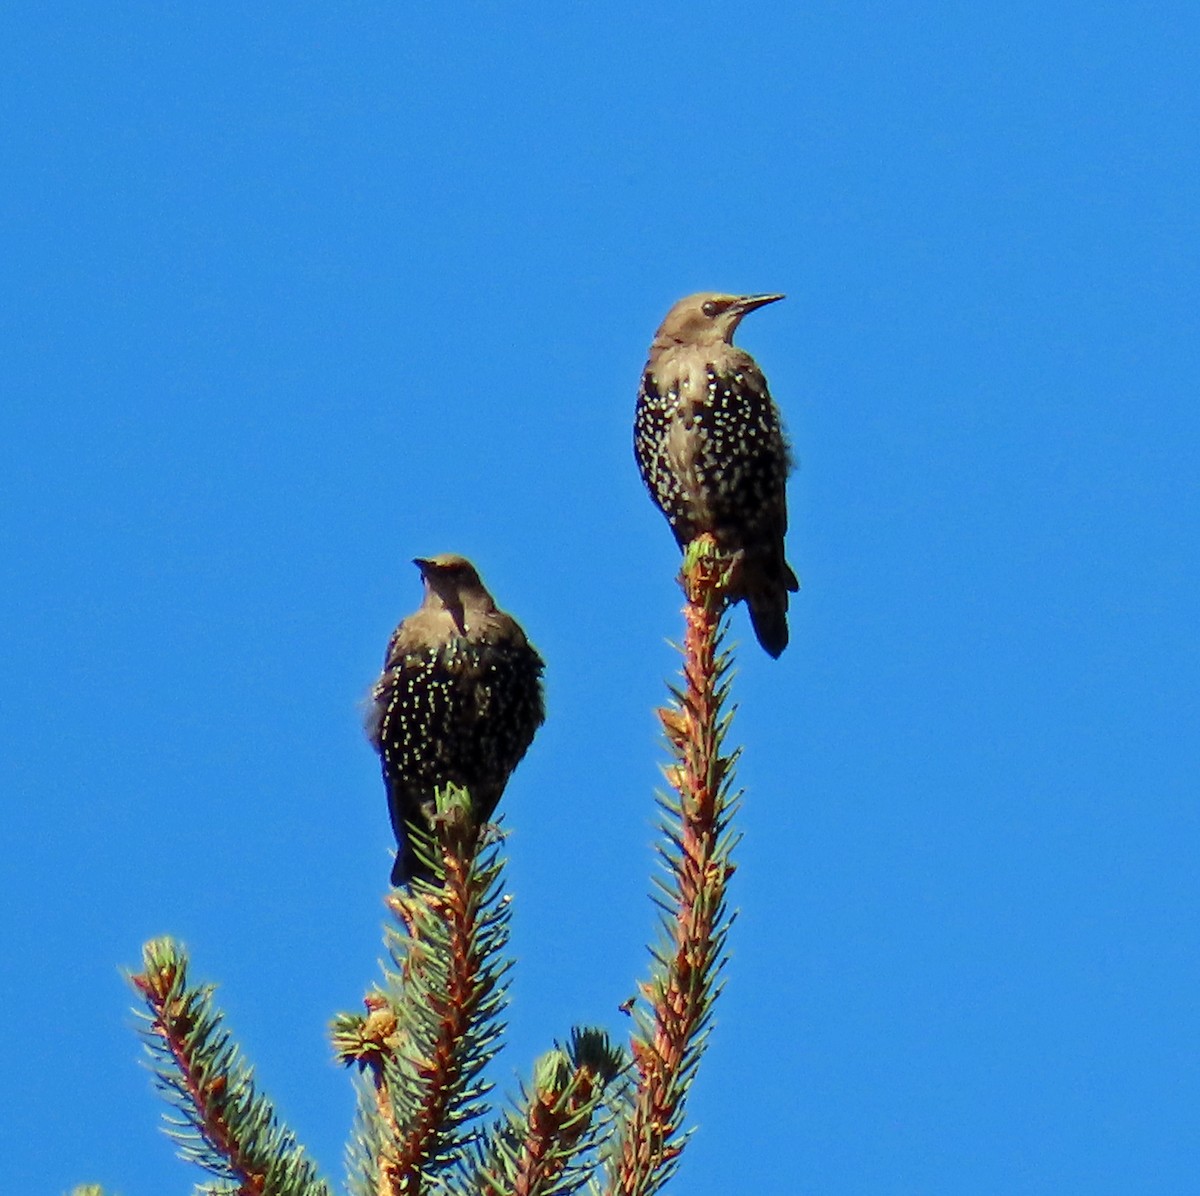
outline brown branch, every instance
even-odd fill
[[[479,855],[482,836],[474,821],[468,792],[449,786],[437,795],[437,814],[430,820],[431,842],[426,850],[440,857],[441,880],[390,892],[385,902],[396,923],[385,930],[396,972],[389,973],[385,988],[366,995],[367,1015],[338,1015],[331,1027],[335,1058],[368,1073],[372,1090],[362,1113],[366,1117],[371,1156],[362,1160],[372,1175],[375,1196],[421,1196],[431,1172],[453,1164],[452,1151],[469,1140],[461,1126],[478,1115],[479,1075],[500,1028],[495,1019],[503,997],[502,978],[507,967],[498,955],[507,939],[507,902],[497,896],[499,867],[488,850]]]
[[[431,1056],[420,1070],[427,1094],[414,1123],[398,1142],[397,1169],[402,1176],[410,1177],[409,1186],[399,1189],[414,1196],[420,1196],[420,1169],[432,1154],[432,1147],[439,1134],[454,1086],[460,1075],[459,1045],[466,1030],[469,1017],[476,963],[467,950],[470,940],[469,924],[471,912],[461,869],[450,869],[444,898],[438,900],[438,912],[443,917],[450,932],[451,956],[450,984],[446,995],[431,993],[430,998],[438,1008],[440,1028]]]
[[[536,1196],[549,1188],[563,1174],[573,1152],[591,1126],[591,1109],[598,1078],[591,1068],[579,1067],[574,1069],[565,1085],[540,1088],[531,1102],[519,1153],[517,1169],[511,1188],[512,1196]]]
[[[377,1164],[376,1196],[395,1196],[400,1192],[401,1178],[397,1165],[396,1144],[401,1137],[385,1066],[388,1058],[394,1057],[398,1044],[398,1018],[384,994],[371,991],[364,999],[367,1015],[346,1016],[335,1020],[332,1033],[335,1055],[340,1063],[354,1065],[369,1073],[376,1115],[382,1131]]]
[[[221,1071],[206,1072],[193,1055],[191,1039],[196,1023],[192,1013],[192,1002],[187,999],[186,961],[178,958],[159,959],[148,949],[145,956],[146,971],[130,977],[132,984],[142,995],[151,1013],[151,1031],[160,1037],[178,1069],[181,1091],[185,1092],[194,1110],[194,1124],[214,1152],[226,1160],[230,1171],[239,1183],[238,1196],[263,1196],[267,1175],[253,1166],[252,1153],[237,1137],[230,1127],[227,1115],[230,1099],[226,1074]]]
[[[631,1035],[636,1084],[620,1152],[610,1180],[610,1192],[636,1196],[655,1190],[683,1148],[681,1129],[689,1067],[701,1045],[701,1032],[716,992],[715,983],[722,938],[721,920],[727,883],[734,870],[720,841],[725,807],[724,780],[731,760],[720,755],[721,667],[716,655],[719,629],[726,602],[728,560],[724,562],[707,536],[689,550],[681,577],[686,597],[683,684],[673,705],[658,712],[676,759],[665,775],[679,797],[680,821],[670,861],[674,875],[668,946],[660,955],[656,979],[639,987],[649,1006],[649,1025]]]
[[[439,1025],[427,1057],[413,1061],[424,1096],[406,1128],[398,1125],[381,1069],[376,1070],[376,1098],[392,1138],[379,1162],[379,1196],[420,1196],[424,1170],[435,1154],[449,1109],[463,1078],[465,1040],[479,1005],[484,966],[477,947],[480,905],[479,878],[472,868],[478,837],[468,815],[453,809],[434,821],[435,834],[444,859],[445,883],[441,889],[421,888],[411,893],[394,892],[386,899],[390,910],[404,926],[409,947],[402,970],[403,977],[428,968],[432,948],[423,941],[422,927],[432,917],[443,925],[448,951],[445,991],[427,985],[427,1000],[432,1004]]]

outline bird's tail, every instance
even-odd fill
[[[789,643],[787,616],[790,592],[798,592],[799,586],[798,579],[780,553],[778,559],[770,562],[758,561],[758,567],[747,570],[743,584],[745,598],[756,637],[763,648],[772,658],[778,658]]]
[[[398,846],[391,874],[391,884],[396,887],[410,887],[413,880],[419,880],[431,884],[436,883],[435,873],[415,850],[412,840],[414,824],[428,826],[441,816],[435,814],[435,802],[419,792],[414,793],[389,784],[389,808]],[[474,842],[495,810],[504,788],[504,780],[499,785],[479,783],[471,790],[474,799],[476,793],[480,796],[474,803],[469,840],[464,843],[468,856],[474,853]]]
[[[409,887],[413,881],[418,879],[433,884],[436,878],[431,870],[417,856],[406,833],[398,847],[390,878],[393,887]]]
[[[397,843],[397,850],[390,878],[393,887],[408,887],[415,878],[432,883],[435,878],[433,872],[419,857],[412,843],[413,822],[427,826],[434,813],[433,804],[419,789],[410,789],[401,782],[393,782],[384,767],[384,779],[388,794],[390,818]]]

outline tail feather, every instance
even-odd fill
[[[434,883],[436,878],[433,872],[415,851],[412,843],[410,826],[406,825],[397,836],[397,849],[390,878],[393,887],[410,887],[413,880],[419,880],[429,883]]]
[[[772,658],[778,658],[789,643],[789,632],[787,620],[788,597],[786,588],[758,589],[745,595],[752,625],[758,642]]]
[[[430,869],[419,858],[412,845],[411,838],[412,824],[427,825],[433,814],[433,803],[417,789],[413,789],[389,777],[385,763],[383,771],[388,800],[390,818],[397,845],[397,850],[390,878],[392,886],[406,887],[415,879],[433,882],[434,876]]]
[[[396,887],[409,887],[414,879],[433,884],[436,880],[434,872],[420,857],[414,848],[412,838],[414,827],[430,827],[436,817],[434,800],[419,789],[410,789],[400,784],[393,784],[384,771],[385,782],[388,792],[390,817],[398,846],[391,874],[391,884]],[[472,822],[477,831],[487,823],[496,809],[505,786],[503,782],[499,784],[478,783],[471,790],[474,802]],[[462,779],[455,777],[455,783],[462,784]]]
[[[748,556],[743,565],[743,592],[756,638],[765,651],[773,658],[778,658],[790,642],[787,618],[790,592],[799,592],[799,581],[779,550],[777,554]]]
[[[408,887],[415,878],[431,882],[435,879],[433,874],[419,861],[406,838],[398,847],[390,877],[392,887]]]

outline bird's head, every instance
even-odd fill
[[[783,294],[763,294],[740,296],[718,293],[700,292],[680,300],[668,312],[655,337],[655,346],[688,345],[731,344],[735,332],[741,320],[751,311],[784,298]]]
[[[483,584],[474,565],[464,557],[456,554],[441,554],[428,558],[415,558],[414,563],[420,571],[425,585],[425,606],[441,607],[450,612],[462,631],[465,615],[472,612],[481,613],[495,609],[491,595]]]

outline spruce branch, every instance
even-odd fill
[[[673,758],[663,772],[673,792],[660,797],[663,840],[658,850],[666,873],[656,877],[655,901],[662,913],[661,937],[652,949],[652,971],[631,1011],[634,1019],[631,1043],[635,1076],[616,1147],[607,1161],[609,1196],[645,1196],[658,1191],[674,1172],[687,1137],[682,1127],[687,1093],[706,1043],[731,918],[725,904],[727,882],[735,869],[730,857],[736,838],[728,827],[737,800],[730,787],[736,752],[723,756],[721,748],[732,717],[722,711],[729,692],[730,657],[720,649],[732,562],[722,557],[713,539],[706,534],[688,546],[680,576],[685,595],[682,687],[671,686],[672,703],[658,711]]]
[[[575,1030],[567,1047],[557,1045],[534,1063],[532,1087],[523,1090],[514,1107],[493,1128],[488,1141],[478,1149],[476,1162],[462,1189],[483,1196],[558,1196],[578,1190],[591,1176],[604,1132],[611,1127],[603,1116],[605,1098],[627,1065],[623,1050],[613,1045],[604,1031],[592,1028]]]
[[[730,656],[721,649],[723,620],[739,567],[706,535],[688,546],[680,578],[686,598],[682,682],[670,687],[671,702],[658,712],[672,756],[663,771],[670,790],[658,795],[662,832],[653,897],[662,917],[648,975],[628,1008],[633,1024],[628,1056],[598,1030],[579,1030],[540,1059],[515,1103],[486,1133],[479,1124],[491,1086],[482,1073],[499,1048],[507,997],[509,900],[501,891],[502,863],[498,846],[475,824],[469,792],[451,785],[437,793],[429,824],[412,827],[413,849],[435,878],[389,894],[385,939],[390,959],[380,984],[364,997],[365,1012],[337,1016],[330,1029],[336,1058],[359,1073],[359,1110],[350,1146],[350,1187],[355,1196],[559,1196],[584,1187],[607,1196],[652,1196],[672,1177],[689,1134],[684,1128],[686,1099],[706,1044],[732,919],[725,902],[736,838],[729,825],[738,800],[731,783],[737,752],[722,752],[729,726]],[[143,1035],[159,1086],[179,1113],[168,1130],[183,1154],[215,1177],[202,1191],[213,1196],[329,1196],[329,1189],[253,1082],[253,1075],[212,1004],[213,988],[189,985],[187,956],[170,938],[144,947],[144,972],[130,978],[148,1007]]]
[[[211,1173],[218,1182],[204,1186],[203,1191],[241,1196],[329,1196],[329,1189],[290,1131],[281,1124],[270,1102],[256,1089],[251,1068],[225,1028],[222,1015],[213,1003],[213,985],[196,986],[189,983],[187,952],[168,937],[149,941],[143,948],[144,971],[129,978],[146,1005],[141,1032],[158,1087],[179,1115],[167,1118],[167,1133],[177,1144],[181,1155]]]
[[[370,1084],[360,1086],[360,1107],[356,1132],[347,1148],[355,1191],[362,1196],[387,1196],[401,1190],[397,1145],[402,1135],[392,1102],[386,1068],[394,1065],[393,1055],[399,1044],[397,1015],[383,992],[370,992],[364,998],[367,1014],[339,1014],[332,1020],[331,1037],[336,1059],[347,1066],[355,1065],[370,1076]]]
[[[363,1071],[368,1089],[361,1095],[357,1141],[352,1161],[357,1191],[374,1196],[415,1196],[443,1188],[445,1174],[478,1135],[474,1123],[485,1111],[482,1099],[492,1086],[480,1074],[498,1049],[509,961],[502,956],[508,940],[509,902],[500,892],[501,863],[495,845],[476,850],[481,838],[472,820],[469,793],[450,786],[439,793],[429,843],[416,845],[435,867],[435,883],[414,882],[411,892],[393,891],[386,900],[394,920],[384,928],[393,968],[385,971],[385,987],[366,996],[367,1015],[343,1015],[334,1021],[332,1033],[336,1058]]]

